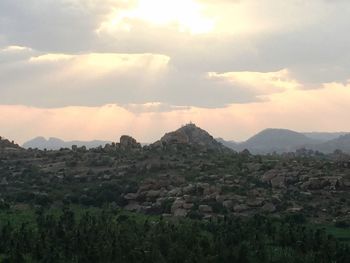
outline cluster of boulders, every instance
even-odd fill
[[[208,175],[198,176],[193,183],[186,181],[183,176],[161,177],[154,181],[144,180],[136,193],[127,193],[124,197],[128,202],[126,209],[136,211],[164,213],[164,216],[171,216],[182,217],[189,216],[195,213],[205,218],[229,213],[237,215],[247,216],[259,213],[280,215],[286,213],[300,213],[307,212],[322,220],[322,218],[350,217],[350,208],[346,198],[345,202],[343,197],[349,197],[350,183],[350,174],[341,174],[337,173],[333,176],[327,175],[315,167],[306,167],[292,162],[289,167],[273,168],[261,173],[261,165],[252,163],[247,165],[248,174],[242,176],[226,174],[222,175]],[[160,209],[164,203],[168,204],[168,211]],[[330,209],[333,203],[334,207]]]
[[[137,140],[132,137],[127,135],[122,135],[120,138],[120,139],[119,143],[106,144],[103,149],[109,152],[112,152],[116,150],[130,151],[134,151],[141,150],[142,148],[141,144],[136,141]]]
[[[330,176],[322,173],[316,175],[315,172],[309,171],[305,172],[301,171],[291,171],[281,170],[272,169],[267,172],[261,177],[261,181],[270,184],[272,188],[287,188],[293,185],[303,190],[344,190],[348,188],[350,184],[350,175],[344,175],[335,174],[334,176]]]
[[[222,213],[234,213],[241,214],[259,212],[272,213],[276,211],[276,206],[271,202],[260,196],[260,194],[256,191],[248,196],[244,196],[231,193],[223,193],[224,184],[212,184],[200,182],[188,184],[182,177],[174,177],[165,179],[161,179],[154,181],[146,181],[141,185],[136,193],[127,193],[124,196],[128,203],[124,208],[132,211],[155,211],[155,208],[160,208],[165,203],[169,203],[169,210],[165,212],[164,216],[170,216],[183,217],[194,211],[200,215],[207,218]]]
[[[124,135],[122,136],[121,136],[119,145],[121,149],[139,149],[141,148],[141,144],[136,141],[137,140],[133,138],[130,136]]]
[[[13,141],[9,141],[9,140],[4,138],[0,136],[0,150],[16,150],[20,149],[20,146]]]
[[[244,216],[250,216],[258,213],[271,214],[279,216],[285,213],[307,213],[316,219],[350,218],[350,160],[343,158],[339,161],[313,158],[308,159],[292,156],[253,156],[247,150],[238,154],[226,149],[205,131],[190,123],[176,131],[165,135],[157,143],[144,147],[133,138],[125,135],[121,137],[119,142],[93,149],[78,147],[56,151],[25,150],[16,158],[2,153],[2,164],[7,167],[6,176],[0,177],[0,187],[19,187],[23,184],[21,176],[30,168],[35,167],[35,175],[41,175],[40,184],[54,185],[69,179],[74,183],[95,182],[97,187],[106,181],[121,187],[123,192],[117,197],[121,199],[120,206],[127,210],[143,212],[149,214],[163,214],[164,216],[209,218],[229,214]],[[0,139],[0,148],[15,147],[15,145],[7,140]],[[137,186],[126,187],[131,181]],[[37,186],[29,184],[35,191]]]
[[[182,127],[175,131],[166,134],[158,141],[151,146],[156,147],[167,145],[189,145],[205,151],[207,150],[222,151],[226,150],[227,151],[231,151],[212,137],[209,133],[192,123],[191,123]]]

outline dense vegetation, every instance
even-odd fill
[[[258,216],[246,220],[230,217],[206,221],[201,221],[186,219],[176,221],[159,217],[149,217],[124,213],[117,210],[96,210],[83,212],[66,208],[59,212],[38,210],[30,216],[16,220],[10,214],[11,221],[2,220],[0,226],[0,262],[136,262],[172,262],[176,263],[191,262],[297,262],[350,262],[350,248],[322,230],[309,228],[297,223],[295,219],[280,221]]]

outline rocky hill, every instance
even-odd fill
[[[120,138],[120,142],[108,144],[104,147],[90,149],[74,147],[58,151],[24,150],[11,154],[0,150],[0,198],[12,206],[35,205],[56,205],[70,203],[76,205],[101,207],[108,204],[130,211],[136,211],[151,215],[161,215],[165,217],[185,217],[206,219],[227,216],[249,217],[259,214],[280,217],[295,215],[307,217],[313,222],[325,223],[334,222],[350,222],[349,196],[350,192],[350,155],[343,155],[341,159],[331,155],[307,157],[300,158],[294,154],[286,155],[255,156],[248,153],[238,154],[232,151],[206,151],[206,149],[226,149],[206,132],[192,124],[165,135],[154,147],[143,147],[133,138],[125,135]]]
[[[216,140],[206,131],[198,127],[194,124],[190,123],[182,127],[175,131],[167,133],[163,136],[160,140],[153,144],[153,146],[160,146],[158,145],[167,146],[186,145],[202,149],[203,150],[214,150],[218,151],[229,150],[228,148]]]
[[[216,138],[216,141],[220,142],[222,144],[227,147],[231,149],[237,150],[240,143],[230,140],[231,141],[227,141],[222,138]]]
[[[347,132],[304,132],[303,134],[308,137],[312,139],[317,140],[321,142],[325,142],[339,138],[341,136],[348,134]]]
[[[340,150],[347,153],[350,153],[350,134],[345,134],[347,135],[343,135],[337,138],[326,142],[321,144],[316,145],[313,147],[311,147],[315,150],[317,150],[326,153],[331,153],[337,150]]]
[[[20,149],[20,146],[19,145],[14,143],[13,141],[9,141],[8,139],[2,138],[0,135],[0,149]]]
[[[265,129],[259,133],[249,139],[245,142],[239,145],[238,150],[242,150],[247,149],[251,152],[257,154],[262,154],[274,152],[280,153],[284,152],[295,151],[296,149],[304,147],[308,145],[313,145],[319,143],[319,141],[309,138],[303,134],[291,130],[283,129]]]

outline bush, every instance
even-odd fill
[[[342,221],[337,221],[334,225],[336,226],[334,227],[341,228],[349,228],[350,226],[350,222],[346,220],[340,220]]]
[[[298,224],[302,224],[306,223],[307,220],[304,214],[300,213],[295,213],[297,214],[291,214],[286,216],[285,220],[290,223]]]

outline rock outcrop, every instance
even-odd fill
[[[9,140],[4,138],[0,136],[0,149],[20,149],[20,146],[17,144],[13,142],[15,141],[9,141]]]
[[[171,145],[187,145],[202,149],[203,150],[217,150],[221,151],[225,150],[229,150],[229,149],[214,139],[209,133],[192,123],[191,123],[182,127],[175,131],[166,134],[157,142],[152,145],[155,146],[164,145],[162,146]]]
[[[139,143],[133,138],[131,136],[123,135],[120,139],[120,148],[125,149],[137,149],[141,148],[141,144]]]

